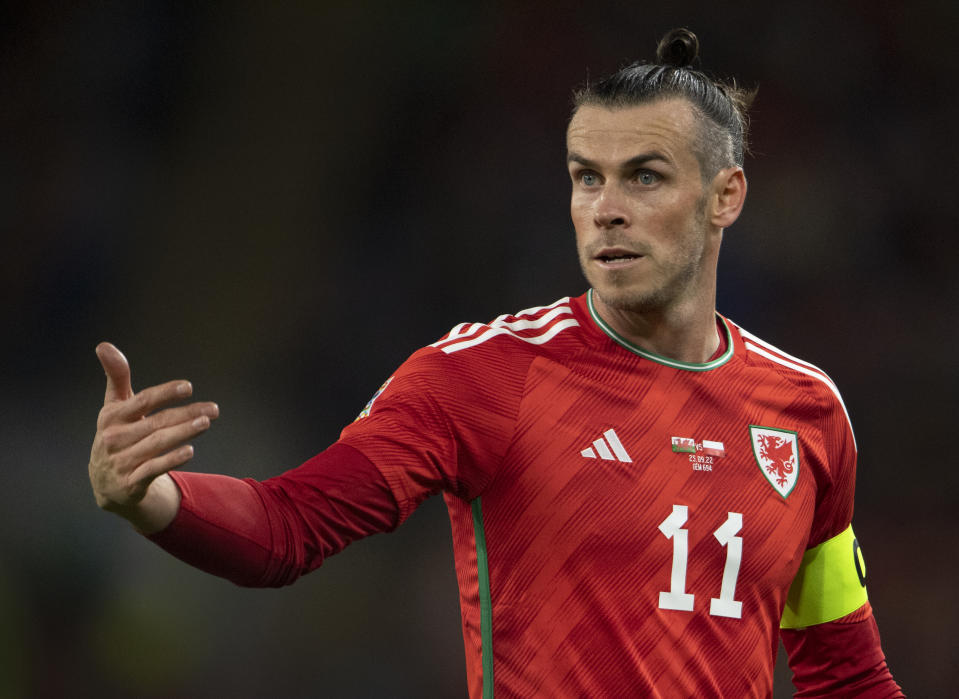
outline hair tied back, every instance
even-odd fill
[[[684,28],[677,28],[669,31],[659,42],[656,52],[656,62],[661,65],[683,68],[689,67],[699,55],[699,41],[694,33]]]

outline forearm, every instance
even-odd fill
[[[325,558],[338,552],[351,542],[370,534],[393,529],[398,522],[398,512],[391,492],[376,468],[353,448],[335,445],[287,474],[260,483],[210,474],[177,473],[173,476],[183,496],[179,511],[168,527],[150,536],[153,541],[175,556],[196,567],[244,586],[278,586],[288,584],[304,573],[319,566]]]

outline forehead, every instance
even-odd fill
[[[693,141],[696,130],[696,121],[692,107],[687,100],[670,98],[633,106],[608,108],[603,106],[585,105],[579,108],[571,120],[567,132],[567,147],[569,151],[593,159],[614,161],[628,159],[641,152],[654,151],[661,152],[678,164],[695,160]]]

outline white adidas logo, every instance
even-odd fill
[[[594,459],[597,458],[597,453],[602,460],[613,461],[617,460],[624,463],[631,463],[632,460],[624,448],[613,428],[603,432],[603,436],[592,443],[592,447],[588,447],[580,452],[583,457]]]

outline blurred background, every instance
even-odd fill
[[[751,191],[743,217],[727,233],[720,268],[719,309],[753,333],[827,369],[843,392],[861,445],[855,529],[867,555],[871,594],[892,672],[912,696],[946,696],[954,686],[959,480],[952,436],[957,412],[956,233],[958,6],[950,2],[681,3],[682,9],[626,2],[540,2],[61,3],[8,1],[0,5],[0,322],[0,482],[5,483],[0,534],[0,697],[465,697],[464,663],[448,522],[441,500],[428,501],[397,533],[361,541],[289,589],[246,590],[183,566],[94,505],[85,469],[105,381],[92,349],[101,339],[114,341],[131,359],[135,389],[177,377],[193,380],[198,398],[219,401],[223,417],[198,444],[192,469],[264,478],[296,465],[330,444],[403,358],[461,321],[480,321],[586,290],[575,260],[563,136],[573,87],[637,58],[652,58],[657,39],[670,27],[687,25],[700,35],[704,69],[761,88],[753,113],[753,154],[746,163]],[[789,673],[779,661],[776,696],[790,696]]]

